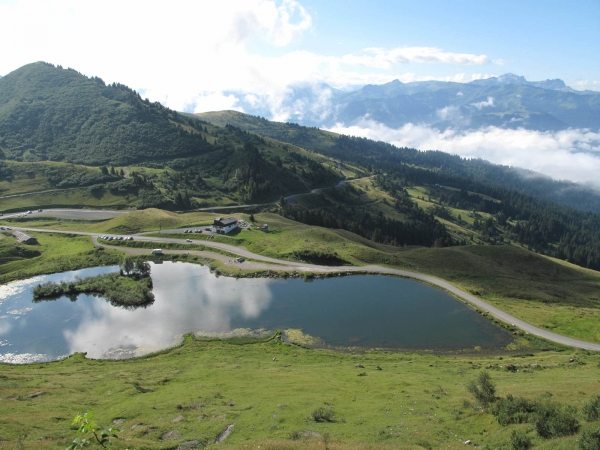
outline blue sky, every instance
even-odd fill
[[[449,51],[488,55],[491,64],[467,67],[409,64],[397,69],[399,73],[406,71],[424,75],[450,76],[453,72],[498,73],[513,72],[531,79],[561,78],[571,84],[600,81],[600,0],[559,1],[555,0],[487,1],[458,0],[448,1],[323,1],[309,0],[301,2],[313,18],[313,26],[292,47],[335,55],[354,52],[361,48],[372,47],[410,47],[415,46],[436,47]]]

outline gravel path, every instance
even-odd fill
[[[159,243],[194,244],[221,250],[253,260],[240,263],[234,261],[229,257],[221,254],[208,251],[186,250],[163,250],[167,254],[188,254],[202,256],[244,269],[257,270],[288,271],[303,273],[318,273],[329,274],[338,273],[347,274],[354,273],[385,274],[414,279],[443,289],[465,302],[501,321],[531,334],[565,346],[594,351],[600,351],[600,344],[575,339],[534,326],[486,302],[480,298],[457,287],[446,280],[432,275],[416,272],[375,265],[357,266],[324,266],[278,259],[256,254],[244,248],[218,242],[195,240],[190,243],[185,239],[151,237],[140,235],[133,235],[134,240]],[[13,227],[23,231],[82,235],[91,237],[97,244],[98,233]],[[150,253],[151,249],[141,249],[114,247],[127,253],[137,255]]]

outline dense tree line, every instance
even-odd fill
[[[398,196],[397,185],[409,184],[429,184],[431,196],[441,204],[467,210],[487,212],[494,217],[487,219],[476,218],[473,228],[480,233],[483,239],[493,243],[501,241],[503,236],[521,243],[535,251],[567,260],[586,267],[600,269],[600,214],[579,211],[547,201],[541,200],[516,191],[483,184],[463,177],[432,173],[427,174],[416,168],[405,167],[399,170],[400,178],[394,178],[389,174],[379,178],[388,180],[381,183],[382,187]],[[396,186],[395,190],[389,186]]]
[[[348,206],[338,205],[334,208],[319,208],[311,209],[296,205],[288,205],[282,210],[285,216],[307,224],[339,229],[345,229],[377,242],[395,245],[404,245],[443,246],[451,244],[451,240],[444,226],[435,220],[432,216],[425,213],[420,217],[405,221],[394,220],[386,217],[382,214],[373,214],[368,211],[358,211]]]
[[[313,195],[310,202],[283,203],[282,210],[285,216],[304,223],[332,228],[343,229],[350,231],[377,242],[400,246],[405,245],[444,246],[451,245],[452,241],[445,227],[430,214],[421,209],[407,197],[396,203],[395,208],[406,218],[402,220],[387,217],[381,210],[373,209],[364,202],[355,189],[347,185],[342,189],[335,189],[328,193],[322,193],[317,196]]]

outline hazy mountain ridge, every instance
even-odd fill
[[[468,159],[438,151],[422,151],[406,148],[398,148],[386,143],[363,139],[363,156],[380,153],[397,153],[397,157],[407,163],[414,164],[438,170],[450,170],[462,175],[472,177],[487,184],[495,184],[508,189],[517,190],[526,194],[584,211],[600,212],[600,191],[570,181],[558,181],[539,173],[524,169],[493,164],[479,159]],[[343,148],[338,150],[341,135],[311,127],[305,127],[297,124],[276,122],[234,111],[219,111],[197,114],[200,118],[217,125],[223,126],[230,124],[250,132],[263,135],[337,157],[343,158]]]
[[[403,83],[397,80],[379,85],[367,85],[354,91],[344,92],[323,84],[303,85],[290,88],[277,110],[291,121],[310,126],[329,127],[337,124],[352,125],[366,118],[379,122],[391,128],[397,128],[409,123],[426,125],[439,129],[451,128],[461,130],[475,129],[488,126],[517,129],[523,128],[541,131],[553,131],[571,128],[583,128],[600,131],[600,93],[592,91],[577,91],[570,88],[561,80],[528,81],[523,77],[512,74],[464,83],[435,81]],[[273,108],[265,101],[246,102],[243,96],[237,95],[240,107],[247,113],[269,117],[273,116]]]

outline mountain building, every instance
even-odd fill
[[[231,217],[229,218],[220,218],[214,219],[213,226],[213,232],[220,234],[227,234],[231,233],[239,228],[239,224],[237,219]]]

